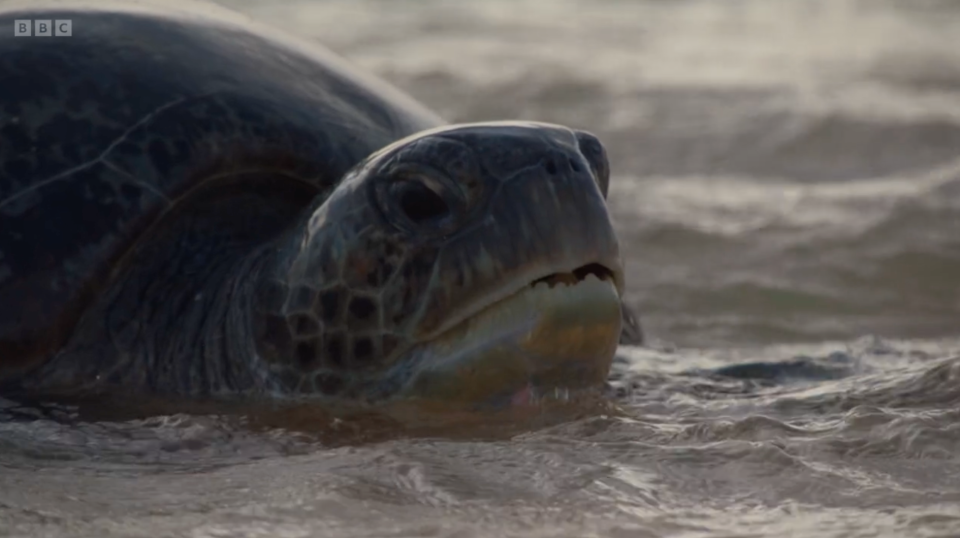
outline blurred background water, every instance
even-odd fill
[[[455,435],[389,436],[338,443],[298,428],[254,427],[210,416],[173,415],[144,420],[74,424],[75,418],[29,414],[0,424],[0,535],[45,536],[686,536],[960,536],[960,199],[960,2],[945,0],[473,0],[223,0],[254,19],[325,44],[358,65],[389,80],[452,121],[531,118],[592,130],[607,144],[614,171],[610,199],[628,265],[629,301],[639,311],[652,347],[622,350],[612,381],[616,410],[518,432],[462,425]],[[707,375],[706,369],[763,360],[793,365],[748,376]]]
[[[960,55],[957,2],[863,0],[707,1],[369,1],[253,2],[236,0],[226,3],[257,19],[325,43],[357,64],[385,77],[453,121],[518,118],[553,121],[593,130],[608,144],[615,173],[612,202],[629,259],[631,302],[640,306],[651,333],[676,343],[706,346],[850,339],[870,332],[905,338],[932,338],[955,334],[960,318],[960,241],[955,232],[960,214]]]

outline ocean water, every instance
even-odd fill
[[[314,411],[246,414],[187,413],[87,422],[75,408],[1,409],[11,419],[0,422],[0,536],[377,537],[381,536],[850,537],[960,536],[960,46],[960,3],[944,0],[473,0],[222,1],[252,18],[323,43],[358,65],[394,83],[450,120],[531,119],[562,123],[596,132],[607,145],[614,171],[610,199],[628,266],[628,300],[639,312],[651,346],[621,349],[611,382],[611,399],[573,416],[456,417],[447,424],[400,427],[385,418],[321,416]]]

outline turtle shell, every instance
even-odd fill
[[[115,5],[94,7],[59,3],[43,9],[32,2],[29,8],[0,11],[0,27],[10,28],[16,19],[72,19],[72,37],[28,38],[0,35],[0,375],[42,364],[63,345],[87,307],[105,289],[119,261],[156,221],[204,185],[205,191],[234,176],[254,173],[275,183],[296,182],[311,189],[301,208],[328,192],[348,169],[374,151],[395,140],[441,123],[433,113],[384,83],[352,70],[344,61],[319,46],[288,38],[231,12],[209,7],[185,11]],[[261,188],[257,196],[271,196]],[[290,214],[291,226],[299,214]]]

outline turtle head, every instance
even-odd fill
[[[618,243],[605,203],[610,169],[601,143],[589,133],[549,124],[506,122],[456,125],[419,133],[380,150],[350,171],[330,196],[318,202],[294,239],[283,271],[270,282],[276,305],[262,316],[257,337],[258,351],[287,391],[371,400],[411,397],[474,402],[510,401],[518,395],[598,386],[606,379],[621,331],[620,299],[624,286]]]

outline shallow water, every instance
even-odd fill
[[[0,410],[8,419],[0,423],[0,535],[29,536],[684,536],[960,536],[960,90],[960,4],[943,1],[594,0],[360,1],[225,1],[261,21],[316,39],[393,82],[453,121],[517,118],[559,122],[594,131],[607,143],[614,169],[611,199],[629,268],[629,300],[641,313],[652,349],[623,349],[612,380],[612,406],[591,407],[583,416],[453,417],[454,423],[399,427],[388,418],[336,418],[307,411],[255,415],[175,414],[136,420],[84,421],[73,408]],[[733,370],[722,367],[759,361],[786,366]]]

